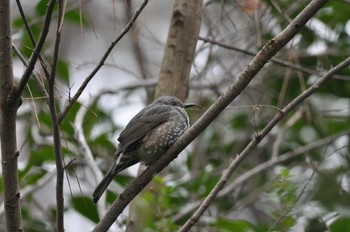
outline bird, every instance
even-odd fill
[[[184,103],[176,97],[172,96],[162,96],[144,108],[132,118],[120,134],[118,138],[119,143],[116,149],[113,162],[111,166],[92,194],[95,205],[116,175],[123,170],[137,163],[141,162],[148,166],[160,158],[169,148],[190,126],[189,117],[185,109],[198,105],[191,103]]]

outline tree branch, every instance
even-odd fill
[[[101,220],[95,228],[94,231],[107,231],[109,227],[116,219],[133,198],[152,180],[153,175],[161,171],[166,166],[193,140],[238,96],[268,61],[294,37],[301,28],[328,0],[315,0],[310,3],[284,30],[266,44],[262,49],[239,76],[239,77],[215,102],[194,124],[194,125],[185,132],[161,158],[147,169],[126,188],[119,196],[113,204],[111,208]],[[216,188],[220,190],[226,181],[225,181]],[[261,138],[260,134],[255,141],[260,142]],[[251,149],[256,145],[251,145]],[[279,115],[284,116],[281,112]],[[198,214],[198,219],[201,214]]]
[[[39,39],[35,48],[32,54],[28,63],[28,65],[18,85],[18,87],[17,91],[13,97],[19,97],[23,91],[33,70],[34,70],[35,64],[39,56],[42,49],[48,33],[51,21],[53,10],[54,10],[55,0],[51,0],[48,5],[48,7],[46,12],[44,24]]]
[[[78,99],[91,80],[104,64],[104,63],[115,46],[127,33],[133,25],[136,20],[144,8],[147,4],[149,0],[144,0],[143,2],[135,13],[135,14],[128,23],[124,29],[119,35],[111,44],[101,59],[98,64],[93,70],[86,78],[74,96],[69,101],[64,110],[60,115],[58,121],[60,123],[61,123],[65,116],[73,105]]]
[[[22,219],[20,205],[20,197],[18,181],[18,160],[19,152],[17,151],[16,130],[16,120],[17,110],[20,104],[20,97],[14,97],[10,94],[17,91],[14,82],[13,75],[12,52],[11,35],[10,4],[10,0],[4,0],[0,2],[0,13],[1,17],[0,24],[0,133],[1,153],[2,175],[3,181],[4,201],[5,215],[7,231],[23,231],[22,224]]]
[[[342,136],[346,135],[350,135],[350,130],[346,130],[335,135],[330,136],[313,142],[297,149],[289,152],[287,152],[258,165],[251,169],[239,175],[237,178],[224,188],[217,194],[217,198],[221,198],[231,193],[239,186],[243,184],[256,175],[286,161],[306,153],[310,151],[321,147],[329,144],[336,139]],[[185,209],[172,217],[172,221],[175,223],[182,219],[182,218],[190,213],[196,209],[202,204],[199,200],[195,202],[192,202],[190,206]]]
[[[313,93],[319,89],[319,87],[332,77],[332,75],[345,68],[350,65],[350,57],[345,60],[333,68],[330,69],[326,74],[310,87],[297,97],[279,112],[275,116],[263,129],[260,133],[255,136],[254,140],[251,141],[235,159],[230,165],[227,169],[225,173],[219,180],[212,190],[193,215],[183,226],[178,232],[186,232],[195,224],[211,203],[216,197],[219,192],[223,187],[226,183],[228,179],[241,163],[249,154],[272,129],[286,114],[290,112],[307,98]]]
[[[140,41],[139,29],[136,23],[135,24],[131,29],[130,34],[130,35],[132,43],[133,54],[134,53],[138,68],[140,76],[141,76],[141,80],[145,80],[149,78],[149,73],[147,65],[147,57],[142,48]],[[126,14],[127,20],[130,21],[132,16],[133,10],[132,12],[134,1],[132,0],[126,0],[125,2]],[[145,89],[145,90],[147,94],[147,103],[151,102],[153,99],[153,94],[151,89]]]
[[[306,74],[313,75],[321,76],[322,74],[318,71],[298,65],[282,59],[274,57],[272,57],[270,61],[270,62],[278,65],[296,70],[302,72]],[[256,56],[256,53],[252,52],[233,46],[223,43],[207,38],[206,38],[199,36],[198,39],[204,42],[219,46],[220,47],[239,52],[243,54],[248,55],[253,57]],[[334,77],[342,78],[346,78],[344,76],[334,75]]]
[[[336,139],[342,136],[346,135],[350,135],[350,130],[346,130],[346,131],[330,136],[324,138],[308,144],[295,150],[282,154],[263,163],[244,173],[238,177],[229,185],[222,189],[218,195],[218,197],[222,197],[230,193],[233,189],[242,184],[255,175],[276,165],[284,162],[300,155],[308,152],[312,150],[329,144]]]
[[[28,23],[28,21],[26,17],[21,3],[20,0],[16,0],[17,7],[21,16],[22,19],[25,27],[26,29],[30,40],[33,45],[36,46],[36,43],[32,32]]]
[[[64,232],[64,200],[63,195],[64,173],[64,169],[62,153],[61,149],[60,132],[60,128],[58,120],[58,116],[56,111],[55,90],[55,85],[56,69],[58,58],[59,49],[64,12],[64,2],[65,1],[61,0],[57,2],[59,7],[58,12],[58,17],[55,42],[51,73],[48,79],[49,106],[52,123],[53,131],[54,150],[56,165],[56,170],[57,174],[56,179],[56,230],[59,232]]]
[[[38,85],[41,92],[45,98],[47,103],[48,103],[48,94],[45,87],[43,83],[40,79],[40,74],[34,69],[32,73],[33,76],[37,84]],[[28,65],[28,63],[16,46],[13,44],[12,43],[12,48],[14,52],[21,61],[23,64],[23,65],[27,67]],[[48,74],[47,76],[49,76]],[[45,72],[46,74],[46,71]]]
[[[19,9],[20,14],[29,37],[31,42],[34,48],[36,46],[36,42],[35,41],[34,36],[28,23],[28,21],[26,17],[21,3],[20,0],[16,0],[18,11]],[[40,62],[44,72],[47,78],[49,75],[49,73],[46,66],[44,61],[39,51],[39,55],[38,58]],[[28,67],[28,63],[26,62],[27,64],[24,66]],[[41,89],[41,86],[40,87]]]

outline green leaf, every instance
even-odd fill
[[[333,222],[330,226],[330,231],[333,232],[342,232],[349,231],[350,225],[350,218],[348,217],[340,217],[340,218]]]
[[[49,146],[42,146],[37,149],[32,151],[32,152],[30,155],[30,156],[27,167],[36,166],[40,166],[45,162],[50,161],[54,161],[55,159],[54,154],[53,147]]]
[[[22,31],[21,34],[21,44],[20,49],[23,55],[28,58],[30,57],[33,51],[34,47],[28,34],[26,31]],[[30,28],[33,35],[35,41],[37,41],[39,37],[41,31],[38,25],[31,25]]]
[[[36,12],[39,16],[45,16],[46,12],[49,2],[49,0],[40,0],[36,6],[35,8]],[[58,8],[57,4],[56,3],[54,9],[56,12]]]
[[[218,218],[215,223],[211,224],[214,226],[221,232],[229,232],[233,231],[238,232],[242,232],[255,231],[254,226],[254,225],[246,221],[242,220],[232,220],[224,218]]]
[[[65,17],[66,20],[75,24],[81,25],[82,22],[82,26],[87,27],[85,26],[89,26],[89,21],[87,17],[87,16],[78,10],[74,10],[66,12]]]
[[[238,113],[238,115],[237,113],[231,122],[231,127],[233,130],[236,129],[244,129],[249,128],[248,121],[248,117],[247,113]]]
[[[98,214],[96,209],[96,205],[93,202],[90,197],[73,197],[71,200],[73,206],[75,210],[77,210],[79,213],[92,221],[97,223],[99,220]]]
[[[23,28],[24,24],[24,23],[21,17],[19,17],[15,18],[12,22],[12,25],[14,29],[18,29]]]
[[[32,185],[36,183],[44,176],[46,172],[44,170],[40,169],[35,169],[37,170],[27,172],[28,174],[29,175],[25,175],[22,179],[21,177],[21,186],[23,186]],[[34,168],[30,169],[33,170],[33,169]],[[31,166],[34,167],[36,166]]]
[[[59,59],[57,63],[57,68],[56,70],[59,77],[67,83],[68,83],[69,79],[69,68],[68,64],[64,61],[60,59]]]
[[[286,168],[281,168],[280,170],[280,174],[282,178],[288,178],[290,175],[290,173],[288,169]]]

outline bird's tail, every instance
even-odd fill
[[[100,198],[109,185],[112,181],[114,177],[114,176],[118,173],[114,171],[116,164],[117,163],[113,162],[114,163],[112,167],[111,167],[107,173],[98,185],[94,191],[92,197],[93,195],[93,200],[96,205],[97,202]]]

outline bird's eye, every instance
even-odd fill
[[[171,105],[176,106],[177,104],[174,100],[173,102],[172,100]]]

